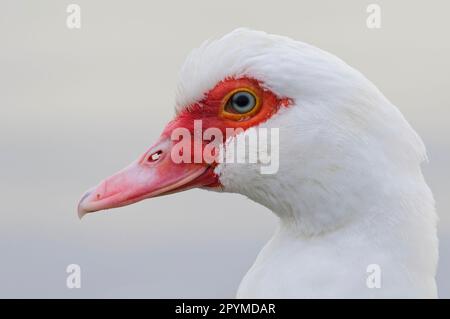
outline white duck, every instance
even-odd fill
[[[434,200],[421,172],[420,164],[426,157],[424,144],[396,107],[364,76],[338,58],[313,46],[284,37],[246,29],[238,29],[215,41],[207,42],[190,54],[181,70],[176,102],[176,115],[163,132],[158,142],[127,168],[107,179],[85,194],[79,204],[79,216],[99,210],[131,204],[143,199],[196,187],[239,193],[271,209],[279,218],[279,229],[263,249],[241,283],[236,297],[243,298],[346,298],[437,297],[435,278],[438,254]],[[205,162],[176,164],[170,155],[176,144],[170,137],[175,128],[185,127],[192,133],[194,119],[202,119],[203,128],[216,127],[223,131],[228,127],[279,128],[279,171],[275,174],[260,174],[261,163],[221,163],[212,165]],[[377,285],[370,285],[371,276],[376,276]],[[225,152],[229,141],[222,141]]]

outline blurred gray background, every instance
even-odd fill
[[[377,1],[381,6],[381,29],[368,29],[366,7],[373,1],[242,1],[238,0],[216,1],[34,1],[0,0],[0,297],[54,297],[67,298],[90,297],[233,297],[240,281],[261,248],[274,231],[276,219],[267,209],[239,195],[221,194],[197,190],[145,201],[132,206],[89,216],[80,222],[76,215],[77,201],[85,190],[129,163],[149,147],[173,114],[174,94],[178,70],[188,52],[206,39],[219,36],[241,26],[254,28],[308,42],[339,56],[371,79],[400,110],[423,138],[428,148],[430,163],[423,167],[426,178],[434,192],[440,217],[441,258],[438,279],[441,297],[450,297],[450,198],[448,191],[450,176],[449,120],[450,114],[450,45],[448,32],[450,28],[450,1]],[[66,266],[72,263],[80,264],[82,271],[82,289],[66,288]],[[68,29],[66,8],[71,2],[81,5],[81,29]]]

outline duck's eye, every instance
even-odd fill
[[[244,114],[250,112],[256,105],[256,100],[255,96],[251,93],[247,91],[240,91],[235,93],[234,93],[229,100],[229,107],[235,112],[240,114]]]
[[[249,119],[255,115],[261,108],[262,101],[257,91],[250,88],[239,88],[228,93],[224,98],[223,102],[223,106],[219,115],[223,118],[229,119],[235,121],[244,121]]]

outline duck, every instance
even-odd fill
[[[278,218],[278,225],[272,237],[262,249],[239,285],[236,298],[434,298],[438,297],[435,277],[438,259],[437,217],[433,195],[424,178],[420,165],[427,160],[424,143],[396,106],[389,101],[374,84],[361,73],[336,56],[316,47],[287,37],[245,28],[239,28],[219,38],[205,42],[189,54],[179,72],[175,103],[175,113],[155,143],[128,166],[87,191],[78,203],[78,214],[80,218],[89,213],[129,205],[142,200],[197,188],[220,192],[238,193],[270,209]],[[270,139],[270,149],[278,152],[276,169],[266,174],[262,169],[268,164],[260,159],[236,161],[215,160],[230,152],[238,140],[256,130],[265,130],[279,138]],[[181,144],[182,137],[198,147]],[[204,152],[214,142],[211,152]],[[205,135],[216,137],[208,140]],[[203,136],[195,139],[196,133]]]

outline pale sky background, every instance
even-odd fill
[[[145,201],[128,207],[89,216],[80,222],[76,215],[76,204],[84,191],[133,160],[150,146],[173,114],[174,94],[178,70],[188,52],[208,38],[220,36],[241,25],[287,36],[310,43],[337,55],[362,72],[398,107],[424,140],[428,148],[430,163],[423,167],[426,178],[435,195],[440,221],[441,256],[438,280],[441,297],[450,297],[450,197],[448,192],[450,153],[450,61],[449,20],[450,1],[377,1],[382,10],[382,29],[371,30],[366,27],[366,7],[373,1],[246,1],[238,0],[216,1],[34,1],[0,0],[0,297],[52,297],[67,298],[90,297],[233,297],[240,281],[261,248],[274,231],[276,219],[267,209],[239,195],[221,194],[197,190]],[[79,31],[66,28],[66,8],[69,3],[78,3],[82,10],[82,26]],[[66,266],[71,263],[79,264],[82,269],[82,289],[66,289]]]

